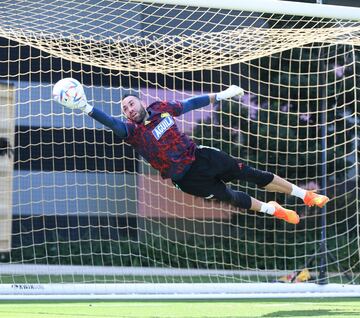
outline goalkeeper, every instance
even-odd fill
[[[292,224],[299,224],[299,217],[296,212],[285,208],[273,201],[266,203],[258,200],[241,191],[236,191],[226,186],[227,182],[238,180],[250,182],[269,191],[293,195],[303,200],[306,205],[322,207],[329,201],[328,197],[304,190],[272,173],[255,169],[217,149],[197,145],[186,135],[180,132],[173,117],[179,116],[187,112],[227,99],[244,94],[243,89],[234,85],[216,94],[210,94],[194,97],[181,101],[157,101],[146,107],[145,103],[136,95],[127,95],[123,97],[121,103],[122,111],[128,121],[124,121],[110,116],[88,104],[81,87],[81,96],[77,96],[74,102],[61,102],[64,106],[74,109],[80,109],[93,118],[111,129],[128,143],[159,172],[164,179],[171,179],[176,187],[189,194],[207,199],[214,199],[228,203],[238,208],[247,209],[268,214]]]

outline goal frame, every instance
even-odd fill
[[[214,1],[210,2],[205,0],[157,0],[153,1],[149,0],[137,0],[137,2],[152,3],[200,7],[222,9],[247,11],[251,11],[276,14],[293,15],[322,18],[328,18],[352,20],[360,20],[360,8],[334,5],[327,5],[316,3],[305,3],[275,0],[255,0],[251,1],[241,0],[235,0]]]
[[[320,285],[312,283],[302,284],[260,283],[202,283],[156,284],[156,289],[151,283],[121,284],[51,284],[1,284],[0,289],[0,299],[18,300],[24,299],[130,299],[144,300],[149,299],[227,299],[250,298],[299,298],[322,297],[360,297],[360,286],[334,284]],[[211,2],[203,0],[157,0],[153,1],[143,0],[138,0],[135,2],[153,3],[202,7],[222,9],[228,9],[271,13],[276,14],[310,16],[314,17],[353,20],[360,20],[360,8],[347,7],[330,5],[287,2],[284,6],[284,2],[276,0],[236,0],[226,0]],[[131,268],[126,270],[131,272]]]

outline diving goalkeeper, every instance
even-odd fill
[[[206,199],[214,199],[228,203],[235,207],[265,213],[293,224],[299,223],[299,215],[294,211],[283,207],[275,201],[263,202],[256,199],[243,192],[233,190],[225,184],[235,180],[247,181],[267,190],[292,195],[302,199],[305,205],[322,207],[329,201],[328,197],[301,188],[270,172],[258,170],[249,166],[218,149],[198,145],[186,135],[179,131],[174,118],[193,110],[227,99],[244,95],[243,89],[234,85],[221,92],[193,97],[182,101],[156,101],[148,106],[136,95],[125,95],[121,101],[122,112],[126,116],[127,122],[110,116],[87,103],[86,97],[81,86],[80,93],[72,100],[63,101],[58,99],[64,106],[73,109],[80,109],[94,119],[113,130],[113,132],[135,148],[138,153],[149,162],[151,166],[160,172],[163,179],[171,179],[176,187],[189,194]],[[58,89],[55,84],[54,91]]]

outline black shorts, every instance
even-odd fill
[[[189,170],[182,179],[174,181],[174,184],[184,192],[197,196],[209,199],[213,198],[222,201],[231,201],[231,194],[225,183],[232,181],[239,180],[250,182],[256,184],[260,187],[264,187],[272,181],[274,177],[272,173],[259,170],[250,167],[242,163],[241,161],[230,156],[226,153],[215,148],[212,148],[199,146],[196,150],[195,155],[196,159],[191,166]]]

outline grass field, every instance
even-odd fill
[[[102,317],[106,318],[119,317],[140,318],[159,317],[163,318],[167,317],[176,318],[211,318],[240,318],[267,317],[271,318],[292,317],[300,318],[304,317],[316,317],[323,318],[327,317],[342,318],[356,318],[360,317],[360,299],[353,298],[347,299],[333,299],[300,299],[293,300],[289,299],[277,300],[248,300],[226,301],[142,301],[144,302],[123,301],[5,301],[0,302],[0,317],[5,318],[63,318]]]

